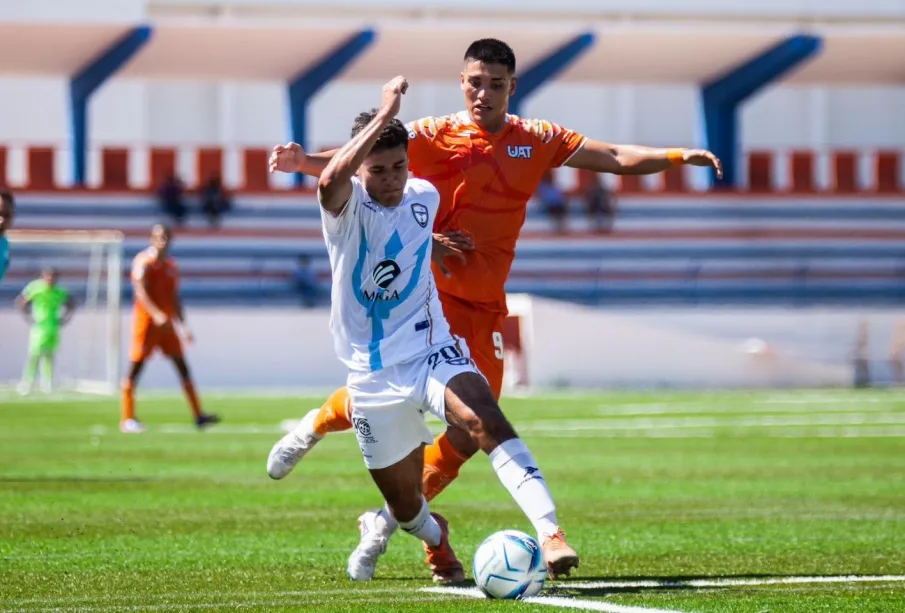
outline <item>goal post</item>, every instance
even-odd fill
[[[116,394],[120,375],[122,286],[123,274],[124,240],[122,233],[115,231],[10,230],[7,234],[10,244],[11,264],[2,285],[4,298],[20,293],[27,283],[40,277],[43,270],[54,267],[59,273],[59,284],[74,298],[76,310],[72,320],[63,328],[54,366],[54,389],[102,394]],[[15,311],[0,312],[2,327],[10,331],[3,334],[3,356],[0,360],[0,380],[5,385],[19,381],[28,350],[28,323]]]

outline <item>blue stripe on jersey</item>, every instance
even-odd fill
[[[4,277],[9,264],[10,258],[9,241],[5,235],[0,237],[0,281]]]
[[[425,260],[426,253],[432,237],[428,237],[416,252],[417,258],[415,269],[407,285],[400,294],[400,303],[406,300],[416,287],[420,278],[421,270]]]
[[[395,259],[402,250],[403,248],[403,244],[397,231],[394,231],[387,243],[385,249],[385,258]]]
[[[360,233],[360,245],[358,257],[353,272],[352,278],[353,290],[359,303],[366,308],[372,324],[372,338],[368,346],[369,358],[369,366],[373,372],[383,368],[382,356],[380,350],[380,344],[386,334],[382,322],[389,318],[393,309],[404,302],[411,295],[418,283],[425,260],[428,247],[433,237],[430,237],[421,245],[416,253],[417,258],[415,267],[407,285],[399,294],[399,300],[393,303],[382,301],[377,298],[384,292],[380,289],[376,290],[373,299],[369,301],[364,298],[360,287],[365,260],[369,250],[363,226]],[[384,257],[394,259],[401,252],[404,247],[398,232],[394,231],[384,248]]]

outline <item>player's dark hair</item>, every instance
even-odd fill
[[[408,131],[399,119],[393,118],[389,123],[381,132],[376,142],[370,151],[373,152],[391,149],[401,146],[407,150],[408,146]],[[359,134],[376,116],[378,111],[375,107],[369,111],[362,112],[355,119],[351,133],[353,138]]]
[[[172,229],[168,224],[159,223],[152,226],[152,234],[159,228],[167,236],[171,238],[173,234]]]
[[[514,74],[516,69],[516,60],[515,55],[511,47],[506,43],[500,40],[492,38],[487,38],[474,41],[468,48],[465,53],[464,58],[465,62],[477,61],[486,64],[499,64],[505,66],[510,74]]]
[[[0,189],[0,199],[4,203],[8,204],[11,208],[15,208],[15,200],[14,196],[10,190],[4,189]]]

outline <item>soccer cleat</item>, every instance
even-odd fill
[[[435,547],[429,547],[425,543],[424,548],[427,555],[426,563],[432,570],[434,582],[443,585],[459,584],[465,582],[465,575],[463,567],[449,543],[449,531],[447,519],[436,513],[430,513],[441,527],[441,543]]]
[[[565,532],[559,528],[556,533],[552,535],[546,535],[542,545],[542,550],[549,577],[554,580],[562,576],[568,576],[573,568],[579,567],[579,557],[575,550],[570,547],[565,539]]]
[[[347,573],[352,581],[367,581],[373,578],[379,557],[385,553],[388,539],[392,534],[385,519],[379,511],[367,511],[358,518],[360,535],[360,542],[349,558],[347,566]]]
[[[314,422],[320,409],[314,409],[309,411],[297,426],[278,441],[273,447],[268,457],[267,464],[267,472],[272,479],[277,480],[284,478],[292,471],[295,466],[323,437],[316,434],[314,430]]]
[[[32,385],[26,382],[20,382],[17,386],[17,390],[18,394],[24,397],[30,395],[32,391]]]
[[[198,429],[202,430],[207,427],[221,422],[220,416],[213,414],[202,414],[196,418],[195,423]]]
[[[146,429],[145,426],[135,419],[128,419],[120,422],[120,432],[128,434],[136,434],[145,432]]]
[[[40,385],[40,386],[42,393],[47,394],[52,394],[53,392],[53,387],[51,383],[42,381]]]

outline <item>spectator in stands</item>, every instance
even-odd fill
[[[536,194],[544,210],[553,222],[557,233],[565,233],[566,229],[567,203],[565,195],[561,189],[555,184],[552,171],[547,171],[544,175],[537,189]]]
[[[591,175],[589,184],[583,195],[586,203],[586,208],[592,228],[599,233],[608,233],[612,231],[614,222],[616,207],[615,194],[601,181],[601,175],[595,173]]]
[[[299,254],[296,267],[292,274],[292,280],[295,287],[300,296],[303,306],[310,308],[316,305],[321,293],[319,282],[316,274],[311,268],[311,262],[310,257],[306,254]]]
[[[222,214],[231,208],[231,202],[227,194],[223,188],[221,179],[218,175],[214,175],[206,183],[202,191],[202,210],[207,217],[211,227],[219,227]]]
[[[176,225],[183,225],[187,212],[187,208],[184,202],[184,185],[177,175],[171,173],[159,188],[158,194],[163,212],[167,215],[172,218]]]

